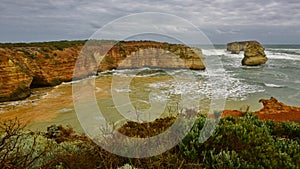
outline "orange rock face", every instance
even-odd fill
[[[202,54],[201,50],[197,49],[192,49],[184,45],[180,44],[172,44],[156,42],[146,41],[140,42],[122,42],[115,45],[109,51],[106,56],[102,61],[99,67],[98,71],[102,71],[107,70],[114,68],[140,68],[145,67],[168,68],[187,68],[197,70],[204,70],[205,66],[204,62],[202,58]]]
[[[1,50],[0,59],[0,101],[13,100],[17,100],[25,98],[30,95],[30,89],[29,87],[31,83],[33,78],[26,71],[22,71],[22,67],[21,67],[17,64],[16,64],[8,57],[4,55],[3,54]]]
[[[84,46],[84,41],[79,43],[69,44],[70,42],[63,42],[68,46],[60,47],[62,42],[25,44],[7,45],[1,45],[0,50],[0,101],[17,100],[27,97],[30,93],[30,87],[52,86],[60,84],[61,82],[70,81],[74,78],[76,79],[85,77],[102,71],[120,68],[134,68],[149,67],[172,68],[189,68],[199,70],[206,69],[202,57],[201,50],[196,51],[184,45],[146,41],[126,42],[120,42],[115,45],[111,42],[103,43],[89,43]]]
[[[243,115],[243,113],[241,111],[237,110],[224,110],[222,113],[222,117],[231,116],[238,117],[242,117]]]
[[[278,100],[272,97],[268,100],[262,99],[258,102],[261,102],[264,106],[262,109],[254,113],[258,114],[259,118],[265,120],[270,119],[278,121],[299,121],[300,119],[300,108],[298,107],[290,106],[283,104],[285,103],[278,102]]]
[[[269,100],[263,99],[260,100],[264,107],[260,110],[253,113],[257,114],[260,120],[266,120],[285,121],[289,121],[300,122],[300,109],[299,107],[289,106],[285,104],[280,102],[275,98],[271,97]],[[243,116],[243,113],[241,111],[235,110],[224,110],[222,114],[223,118],[225,116],[230,116],[239,117]]]

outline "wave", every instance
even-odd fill
[[[296,55],[298,54],[296,54],[282,53],[274,51],[265,51],[266,55],[269,59],[276,59],[291,60],[299,60],[300,62],[300,54]]]
[[[277,53],[283,53],[295,55],[300,55],[300,49],[296,49],[286,48],[276,48],[278,49],[274,48],[268,48],[265,50]]]
[[[229,54],[231,53],[229,52],[225,49],[203,49],[202,52],[204,56],[217,56]]]
[[[266,49],[265,52],[267,57],[271,59],[277,59],[294,60],[300,60],[300,49]],[[242,51],[241,50],[240,54],[233,54],[225,49],[203,49],[202,52],[205,57],[210,56],[225,56],[231,58],[242,59],[244,56],[244,52]]]
[[[265,91],[264,88],[258,85],[254,85],[248,84],[240,80],[240,79],[228,76],[226,79],[212,80],[208,80],[193,82],[186,82],[182,81],[176,82],[170,81],[153,83],[148,86],[151,88],[159,89],[168,95],[171,94],[178,95],[185,94],[197,96],[203,96],[211,99],[215,95],[219,95],[226,96],[230,100],[246,100],[249,94],[263,92]]]
[[[278,88],[284,88],[287,86],[283,85],[278,85],[269,83],[265,83],[263,84],[267,87]]]
[[[225,49],[213,49],[215,50],[211,49],[209,50],[207,49],[203,50],[202,51],[202,52],[204,56],[204,57],[211,56],[224,56],[222,57],[226,56],[230,58],[243,58],[244,56],[244,52],[242,51],[238,54],[233,54],[229,51],[228,51]]]
[[[127,88],[122,88],[120,89],[113,89],[118,93],[126,93],[131,92],[131,90]]]

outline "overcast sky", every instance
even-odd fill
[[[15,42],[38,41],[43,41],[71,39],[87,39],[98,30],[114,20],[127,15],[144,12],[160,12],[175,15],[184,19],[190,22],[206,34],[211,41],[216,44],[222,44],[233,41],[254,39],[266,44],[280,44],[284,43],[295,44],[300,44],[300,0],[194,0],[141,0],[137,1],[129,0],[27,0],[0,0],[0,42]],[[160,22],[164,22],[162,18],[157,18]]]

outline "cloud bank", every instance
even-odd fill
[[[0,7],[0,41],[5,42],[28,41],[42,41],[66,39],[87,39],[96,31],[108,23],[118,18],[131,14],[145,12],[159,12],[172,14],[184,18],[206,33],[209,38],[215,43],[225,43],[233,40],[256,39],[264,43],[296,43],[300,44],[300,0],[246,0],[190,0],[182,1],[176,0],[172,1],[162,0],[141,0],[137,1],[129,0],[106,0],[102,1],[96,0],[45,0],[41,1],[35,0],[14,1],[6,0],[1,0]]]

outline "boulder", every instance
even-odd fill
[[[256,41],[251,41],[253,42],[248,42],[246,46],[245,45],[244,58],[242,60],[242,65],[253,66],[262,65],[260,64],[265,64],[267,61],[268,60],[265,54],[263,46],[258,42]]]

